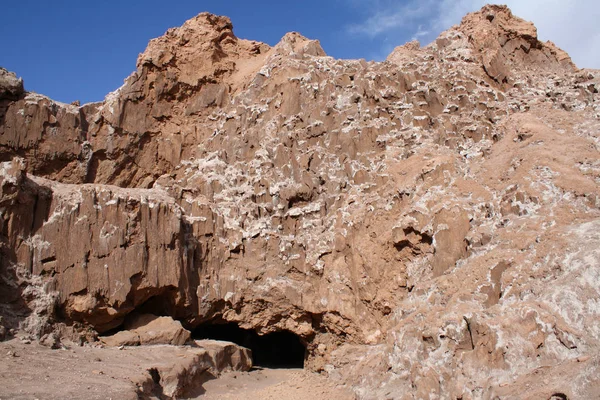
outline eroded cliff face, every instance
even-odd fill
[[[397,48],[384,63],[326,57],[319,43],[290,32],[275,47],[236,38],[229,19],[204,13],[152,41],[138,59],[137,70],[101,103],[78,106],[60,104],[40,95],[23,92],[22,83],[3,71],[0,80],[1,223],[3,268],[43,278],[48,292],[55,291],[60,322],[87,325],[101,333],[120,326],[126,316],[136,309],[152,307],[183,322],[190,329],[212,320],[229,321],[262,334],[285,329],[299,335],[308,346],[307,366],[353,386],[361,398],[492,398],[497,395],[549,398],[554,394],[577,398],[598,394],[600,327],[598,322],[600,191],[598,71],[578,70],[562,50],[538,40],[534,25],[513,16],[505,6],[487,6],[444,33],[426,48],[413,42]],[[24,287],[14,283],[9,291],[15,308]]]

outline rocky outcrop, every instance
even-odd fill
[[[161,298],[163,308],[172,311],[180,305],[182,313],[192,302],[189,287],[179,282],[189,278],[189,265],[193,264],[194,248],[187,245],[194,242],[186,238],[187,225],[180,208],[171,197],[163,193],[139,189],[128,190],[115,187],[83,186],[65,185],[35,177],[25,177],[22,168],[12,172],[20,162],[16,159],[11,163],[4,163],[4,189],[10,187],[3,197],[9,211],[4,214],[4,228],[10,252],[7,256],[18,262],[29,273],[52,278],[52,290],[57,292],[64,311],[70,320],[91,323],[100,333],[122,324],[125,315],[151,298]]]
[[[102,103],[77,106],[58,103],[30,92],[9,100],[0,132],[2,167],[2,256],[6,264],[40,277],[55,295],[59,319],[105,332],[119,328],[133,311],[173,317],[191,330],[210,321],[229,322],[263,334],[284,329],[298,335],[308,348],[306,366],[352,385],[363,399],[401,396],[475,398],[489,393],[506,396],[525,390],[533,396],[589,397],[599,389],[588,377],[596,373],[599,342],[592,305],[600,290],[594,279],[596,235],[592,234],[600,214],[597,134],[600,130],[599,71],[577,70],[565,53],[537,39],[535,28],[500,6],[485,6],[425,47],[412,42],[397,49],[383,63],[328,58],[318,43],[291,32],[274,47],[236,38],[229,19],[204,13],[152,41],[139,58],[136,71]],[[558,378],[570,367],[569,380]],[[531,382],[543,375],[545,384]]]
[[[487,5],[480,12],[467,15],[459,27],[444,33],[436,41],[436,46],[443,50],[449,46],[454,52],[457,48],[462,48],[464,60],[481,63],[486,75],[496,83],[503,84],[507,87],[513,86],[518,79],[520,74],[551,72],[560,73],[576,71],[576,67],[568,55],[550,42],[543,43],[537,39],[537,30],[532,23],[514,16],[506,6]]]
[[[184,329],[179,321],[175,321],[170,317],[160,317],[150,314],[134,315],[130,315],[125,325],[125,330],[109,336],[99,337],[100,341],[104,344],[111,347],[161,344],[182,345],[186,344],[190,339],[191,335],[190,331]]]
[[[137,382],[138,396],[142,398],[154,398],[156,392],[160,393],[168,399],[189,398],[202,393],[202,384],[208,380],[216,378],[224,372],[231,371],[249,371],[252,367],[251,353],[248,349],[226,342],[204,340],[195,342],[196,348],[185,348],[184,355],[173,365],[165,364],[148,369],[143,379]]]
[[[4,68],[0,68],[0,100],[16,100],[24,93],[24,89],[23,80],[17,77],[15,73],[8,71]]]
[[[15,73],[10,72],[5,69],[0,67],[0,126],[4,126],[6,111],[9,105],[12,101],[17,100],[23,96],[24,92],[23,80],[17,78]],[[0,134],[2,134],[1,130]]]
[[[232,343],[206,340],[194,341],[193,346],[176,346],[158,345],[143,347],[101,348],[89,346],[83,347],[75,346],[66,351],[55,351],[34,343],[27,344],[15,339],[0,344],[4,359],[0,366],[0,373],[3,383],[0,387],[1,398],[32,398],[55,399],[84,397],[91,400],[114,399],[179,399],[196,398],[205,392],[205,383],[225,373],[234,371],[238,373],[249,371],[252,366],[250,351]]]

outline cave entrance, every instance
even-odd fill
[[[195,339],[207,339],[229,341],[252,350],[253,366],[272,368],[303,368],[306,352],[306,348],[298,336],[288,331],[284,331],[276,332],[264,335],[258,335],[255,331],[243,329],[234,323],[213,324],[202,325],[193,331],[193,335]]]

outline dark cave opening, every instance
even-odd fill
[[[252,353],[253,365],[258,367],[279,368],[303,368],[304,364],[306,348],[299,337],[293,333],[288,331],[280,331],[271,333],[264,335],[258,335],[255,331],[243,329],[234,323],[209,324],[209,323],[196,328],[193,333],[194,339],[207,339],[229,341],[250,349]]]

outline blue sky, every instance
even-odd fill
[[[26,89],[47,95],[59,101],[70,102],[77,99],[85,102],[102,100],[107,93],[118,88],[135,67],[136,56],[144,50],[149,39],[162,35],[170,27],[179,26],[186,20],[203,11],[230,16],[234,25],[234,32],[238,37],[262,41],[274,46],[286,32],[297,31],[312,39],[319,39],[328,54],[337,58],[384,59],[394,47],[415,38],[426,44],[452,25],[460,22],[461,17],[468,12],[477,10],[487,2],[479,0],[340,0],[268,1],[136,0],[75,1],[71,0],[46,1],[20,0],[4,4],[2,9],[0,65],[24,77]],[[600,2],[596,0],[505,0],[516,14],[536,23],[542,40],[551,39],[570,53],[580,67],[600,67]]]

